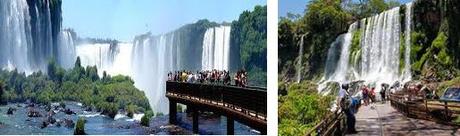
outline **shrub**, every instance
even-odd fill
[[[128,117],[132,118],[134,113],[137,108],[135,105],[130,104],[130,106],[129,104],[126,108],[127,114]]]
[[[77,122],[76,127],[74,133],[74,135],[84,135],[86,134],[84,130],[84,125],[85,121],[84,117],[80,117]]]
[[[103,109],[103,114],[109,116],[110,118],[114,118],[118,112],[118,108],[119,109],[117,104],[115,103],[105,103]]]
[[[149,127],[150,118],[148,114],[145,114],[141,119],[141,125],[144,126]]]
[[[141,125],[144,126],[148,127],[149,125],[149,124],[151,117],[155,116],[154,115],[153,111],[149,110],[145,112],[145,114],[141,119]]]

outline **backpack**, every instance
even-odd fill
[[[348,91],[345,96],[346,97],[343,97],[340,101],[340,107],[344,110],[346,110],[350,108],[352,103],[352,100],[348,93]]]

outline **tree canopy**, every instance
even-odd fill
[[[30,75],[26,76],[25,73],[20,73],[16,70],[11,71],[1,70],[0,73],[0,83],[5,82],[4,92],[0,91],[0,95],[3,92],[3,96],[9,102],[23,102],[29,100],[42,104],[50,104],[51,102],[72,101],[76,101],[80,102],[86,107],[100,111],[112,117],[117,113],[119,109],[127,109],[128,105],[132,105],[130,111],[139,112],[143,112],[150,109],[150,106],[144,92],[141,91],[134,87],[134,82],[130,77],[119,75],[111,77],[105,73],[102,79],[99,76],[96,66],[88,66],[86,69],[80,66],[80,58],[78,58],[73,69],[66,70],[56,64],[54,60],[50,61],[45,75],[41,71],[35,72]]]
[[[249,74],[249,80],[250,84],[255,85],[262,86],[266,86],[267,57],[267,46],[266,48],[267,40],[267,6],[256,6],[253,11],[244,11],[239,17],[238,21],[233,21],[232,25],[231,36],[231,47],[233,52],[239,52],[239,57],[240,63],[239,65],[247,70]]]

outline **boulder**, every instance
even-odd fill
[[[12,115],[15,110],[16,112],[16,109],[11,107],[9,107],[7,113],[8,115]]]
[[[42,115],[37,111],[33,109],[30,109],[27,114],[29,118],[30,117],[42,117]]]
[[[56,119],[51,116],[48,116],[46,120],[48,122],[51,124],[52,124],[56,123]]]
[[[35,104],[33,103],[27,103],[29,104],[25,107],[35,107]]]
[[[69,115],[76,114],[75,112],[69,109],[65,109],[67,110],[64,110],[64,113]]]
[[[50,123],[46,121],[42,121],[42,123],[40,127],[41,129],[46,128],[49,124]]]
[[[85,111],[89,111],[88,112],[92,111],[92,107],[91,106],[87,106],[85,109]]]
[[[74,120],[68,119],[67,118],[63,120],[64,126],[69,128],[73,128],[75,125],[76,124],[72,121]]]

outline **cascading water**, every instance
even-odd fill
[[[406,3],[405,18],[405,53],[404,60],[405,64],[403,73],[402,78],[403,82],[410,81],[412,77],[411,76],[410,53],[411,49],[410,44],[411,46],[411,35],[412,17],[412,13],[413,7],[412,9],[413,3],[411,2],[407,4]]]
[[[366,18],[366,29],[363,36],[361,41],[362,53],[361,67],[360,76],[362,80],[373,82],[379,82],[392,83],[398,80],[399,68],[399,57],[400,35],[399,6],[392,9],[370,18]]]
[[[302,58],[303,54],[303,49],[304,51],[303,47],[305,34],[300,37],[300,39],[301,37],[299,45],[300,46],[298,56],[299,54],[299,60],[297,66],[298,67],[297,70],[297,83],[300,83],[301,79],[302,62],[303,56]]]
[[[339,82],[343,82],[345,81],[347,76],[349,67],[349,63],[350,47],[353,36],[353,32],[355,31],[357,27],[357,23],[353,23],[349,28],[348,32],[339,36],[336,40],[331,46],[328,52],[328,56],[326,64],[326,68],[325,71],[326,75],[322,80],[319,86],[319,89],[322,90],[326,87],[326,83],[332,81]],[[341,50],[340,51],[340,55],[338,58],[338,62],[339,63],[335,63],[337,60],[332,58],[336,58],[338,57],[333,55],[337,52],[338,45]]]
[[[135,82],[135,86],[145,91],[150,104],[155,111],[158,112],[168,113],[168,102],[165,96],[167,73],[171,71],[178,70],[178,64],[177,59],[180,53],[172,54],[176,50],[177,52],[177,43],[180,39],[175,39],[176,33],[172,32],[164,35],[156,36],[149,36],[135,40],[133,45],[132,62],[132,76]]]
[[[78,55],[83,66],[96,66],[98,69],[98,73],[101,77],[104,71],[113,76],[119,74],[131,76],[135,82],[135,86],[141,90],[145,91],[150,104],[155,112],[160,112],[167,113],[168,109],[168,102],[165,96],[165,84],[167,73],[171,71],[186,69],[190,70],[213,69],[228,70],[230,60],[230,26],[220,26],[207,29],[204,39],[199,39],[200,37],[187,31],[172,32],[167,34],[156,36],[149,34],[136,37],[132,43],[99,43],[95,44],[91,43],[76,43],[76,33],[69,30],[61,30],[61,14],[59,1],[45,0],[36,1],[32,0],[0,0],[0,67],[4,69],[12,70],[16,68],[20,71],[29,74],[37,70],[45,71],[48,59],[55,58],[59,64],[65,68],[71,68],[75,62]],[[198,40],[202,40],[200,45],[196,44],[197,36]],[[202,47],[204,51],[198,50],[194,49]],[[196,56],[202,54],[202,59]],[[57,5],[50,5],[52,3]]]
[[[50,9],[50,0],[33,1],[31,0],[1,0],[0,5],[0,67],[5,68],[16,68],[20,71],[29,74],[34,71],[40,70],[44,71],[48,60],[52,58],[57,58],[57,46],[59,38],[58,37],[60,31],[60,10],[58,11]],[[60,7],[55,3],[54,7]]]
[[[202,63],[202,69],[205,70],[210,70],[214,69],[223,70],[229,70],[230,54],[230,37],[231,27],[229,26],[218,26],[220,27],[209,28],[205,33],[203,42]]]
[[[32,44],[32,35],[30,34],[31,28],[30,23],[30,17],[26,0],[7,0],[0,2],[0,57],[0,63],[2,67],[16,68],[20,71],[26,71],[27,74],[31,71],[29,58],[28,54],[29,48]]]
[[[62,65],[61,66],[67,69],[67,68],[71,68],[75,65],[74,64],[76,53],[74,36],[71,31],[67,30],[62,30],[59,36],[59,44],[57,54],[58,52],[57,57],[58,63]]]
[[[114,66],[112,64],[114,60],[114,56],[116,56],[118,52],[118,47],[115,47],[118,45],[112,45],[107,43],[103,44],[102,43],[99,43],[95,44],[85,44],[77,45],[76,48],[76,55],[80,57],[82,66],[95,66],[98,68],[98,72],[101,76],[102,75],[103,70],[108,71]]]
[[[406,81],[410,80],[410,60],[409,56],[410,50],[410,39],[406,38],[406,46],[404,62],[405,62],[404,72],[399,72],[400,41],[401,31],[399,6],[371,17],[356,22],[351,25],[347,33],[339,36],[329,49],[326,64],[325,75],[321,81],[318,89],[323,92],[326,87],[326,83],[333,81],[342,83],[357,80],[363,80],[369,83],[375,83],[377,90],[381,90],[379,88],[381,83],[386,83],[391,84],[397,81]],[[360,46],[358,63],[350,64],[350,56],[352,56],[350,49],[351,42],[355,31],[362,31],[361,32],[359,39]],[[405,31],[406,35],[410,34],[412,3],[407,4],[405,23],[406,21],[406,27]],[[358,22],[360,27],[359,30],[357,30]],[[337,48],[338,44],[341,48]],[[335,54],[340,52],[340,55]]]
[[[345,35],[344,33],[342,44],[340,56],[337,66],[339,67],[337,68],[336,68],[334,73],[331,78],[332,79],[333,79],[336,81],[345,81],[348,73],[349,65],[350,47],[353,36],[353,32],[357,29],[356,28],[357,23],[353,23],[349,28],[348,32]]]
[[[181,32],[175,32],[154,36],[149,33],[144,35],[137,36],[132,43],[120,43],[116,45],[104,44],[87,44],[77,45],[76,50],[76,54],[80,57],[82,65],[89,66],[97,65],[99,76],[105,71],[111,75],[121,74],[131,76],[135,82],[135,86],[146,93],[148,99],[152,109],[156,112],[168,113],[169,107],[167,98],[165,96],[167,73],[172,71],[188,69],[181,64],[181,57],[189,57],[194,54],[188,54],[181,50],[181,46],[187,46],[181,38]],[[210,28],[204,33],[202,45],[203,51],[201,52],[202,58],[201,62],[204,69],[213,69],[228,70],[229,66],[230,26],[220,26],[218,27]]]

